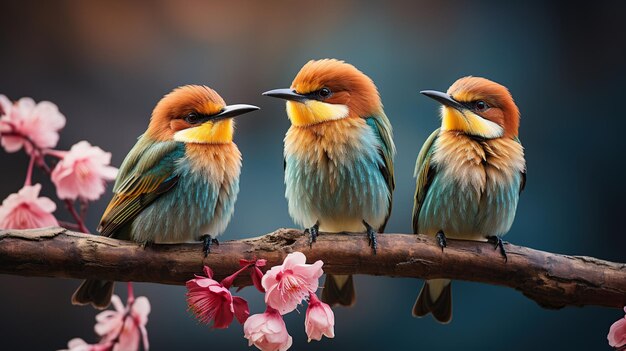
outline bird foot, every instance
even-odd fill
[[[304,234],[309,236],[309,244],[310,248],[312,248],[312,244],[315,242],[319,233],[319,222],[318,220],[312,227],[304,229]]]
[[[152,241],[146,241],[141,244],[141,247],[144,249],[148,247],[152,247],[154,244],[154,242]]]
[[[503,242],[501,238],[497,236],[489,236],[491,237],[487,237],[489,243],[491,243],[495,245],[494,249],[498,249],[499,247],[501,255],[505,258],[505,262],[508,262],[508,257],[505,249],[503,245]]]
[[[447,240],[445,235],[443,231],[438,231],[436,235],[437,244],[441,247],[443,253],[445,247],[447,247]]]
[[[362,221],[366,229],[368,238],[368,245],[373,249],[373,253],[377,255],[377,235],[375,230],[364,220]]]
[[[219,242],[218,239],[214,238],[210,235],[204,235],[200,238],[203,243],[203,249],[204,257],[206,258],[210,252],[211,250],[211,246],[214,244],[218,246],[219,246]]]

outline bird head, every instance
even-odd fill
[[[226,105],[221,96],[211,88],[201,85],[186,85],[175,89],[160,100],[153,111],[147,133],[153,139],[165,141],[174,140],[189,143],[210,143],[215,144],[232,142],[234,127],[233,117],[259,109],[255,106],[242,104]]]
[[[441,112],[442,120],[442,130],[450,130],[459,131],[469,135],[491,139],[505,136],[510,137],[516,137],[518,133],[520,113],[510,93],[506,87],[484,78],[468,76],[459,79],[448,89],[447,93],[429,90],[420,91],[425,95],[436,100],[442,104]]]
[[[345,118],[367,117],[382,111],[382,107],[380,97],[376,87],[371,79],[352,65],[336,59],[323,59],[321,60],[312,60],[304,65],[294,79],[290,88],[267,91],[262,95],[280,98],[287,100],[287,113],[293,125],[304,126]]]

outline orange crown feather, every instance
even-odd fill
[[[291,88],[296,90],[299,94],[305,94],[326,87],[333,91],[333,96],[327,101],[331,103],[339,103],[347,105],[352,113],[358,116],[363,117],[371,115],[382,110],[382,103],[377,88],[370,78],[352,65],[336,59],[323,59],[321,60],[311,60],[303,66],[292,82]]]

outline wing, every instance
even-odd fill
[[[173,188],[177,184],[178,177],[174,175],[177,160],[184,156],[184,144],[176,142],[160,142],[150,140],[143,135],[127,156],[120,168],[120,172],[113,189],[114,195],[102,217],[98,230],[102,235],[113,236],[116,231],[131,221],[145,208],[162,194]]]
[[[383,232],[391,213],[392,207],[393,193],[395,186],[393,158],[396,152],[392,137],[392,128],[390,123],[385,114],[382,111],[381,114],[377,116],[373,116],[365,119],[367,123],[374,131],[375,135],[379,138],[381,147],[379,150],[383,163],[378,167],[385,180],[390,194],[390,200],[387,215],[382,225],[378,228],[378,232]]]
[[[418,232],[418,221],[421,208],[426,195],[435,174],[435,170],[431,165],[431,161],[433,150],[433,146],[439,134],[440,129],[436,129],[427,139],[421,149],[416,162],[415,172],[416,182],[416,188],[412,220],[413,226],[413,232],[417,234]]]

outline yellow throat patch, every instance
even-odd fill
[[[347,117],[349,113],[349,109],[346,105],[325,103],[317,100],[309,100],[303,103],[291,101],[287,101],[286,107],[288,116],[294,126],[306,126],[328,121],[341,119]]]
[[[441,115],[442,113],[442,130],[461,131],[469,135],[473,135],[483,137],[488,139],[502,137],[504,134],[504,128],[493,122],[483,118],[468,110],[466,110],[462,113],[454,108],[442,106]]]
[[[208,121],[198,126],[185,129],[179,131],[174,134],[174,140],[187,143],[196,143],[215,144],[228,143],[232,142],[234,130],[234,121],[231,119],[224,119],[216,122]]]

